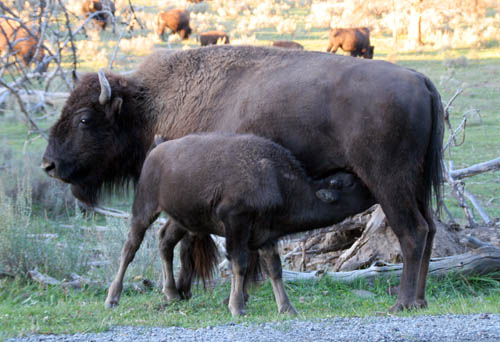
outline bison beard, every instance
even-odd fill
[[[259,47],[234,47],[225,45],[175,52],[159,51],[146,58],[133,75],[123,76],[110,73],[106,75],[112,94],[104,105],[99,100],[103,86],[95,73],[84,77],[69,97],[60,118],[52,128],[42,167],[56,177],[60,177],[58,166],[63,159],[84,170],[91,170],[87,177],[104,177],[92,184],[109,184],[137,178],[155,134],[175,139],[194,132],[209,132],[252,133],[277,142],[292,152],[312,177],[321,178],[338,170],[347,170],[357,175],[381,205],[401,245],[404,263],[400,294],[392,310],[426,306],[425,292],[427,272],[435,229],[430,205],[432,189],[439,199],[441,180],[441,155],[443,131],[443,112],[439,94],[430,80],[422,74],[384,61],[364,60],[324,53]],[[79,192],[89,199],[95,188]],[[66,179],[77,187],[85,185]]]

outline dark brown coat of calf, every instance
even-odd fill
[[[229,37],[225,32],[221,31],[206,31],[208,32],[201,33],[200,36],[200,45],[202,46],[215,45],[219,43],[220,42],[223,44],[230,44]]]
[[[159,36],[163,39],[165,28],[169,28],[175,34],[177,32],[182,39],[188,39],[192,31],[190,24],[189,12],[185,10],[176,9],[172,9],[158,14],[156,18],[156,31]]]
[[[350,55],[355,57],[360,56],[369,59],[373,59],[374,47],[370,45],[370,30],[365,27],[361,28],[335,28],[330,31],[329,36],[329,44],[326,51],[329,52],[336,53],[339,47],[343,50],[350,53]]]
[[[303,50],[304,48],[302,45],[296,42],[292,41],[274,41],[272,45],[274,47],[284,48],[291,49],[296,49]]]
[[[116,9],[114,2],[110,0],[85,0],[82,4],[82,12],[85,18],[87,18],[91,15],[96,12],[108,10],[114,17]],[[103,31],[112,19],[108,13],[100,13],[93,16],[93,20]]]
[[[283,287],[281,264],[278,252],[274,247],[277,239],[285,235],[327,226],[338,222],[345,218],[368,208],[376,202],[366,187],[352,174],[341,172],[317,181],[310,179],[300,164],[290,152],[281,146],[267,139],[253,135],[208,133],[187,136],[166,142],[154,148],[146,159],[139,180],[134,201],[130,232],[122,250],[120,268],[109,290],[105,305],[110,307],[118,304],[125,272],[142,241],[146,230],[161,212],[165,212],[176,225],[192,234],[199,235],[215,234],[226,237],[226,251],[232,263],[232,286],[228,306],[234,316],[245,315],[244,294],[244,284],[250,250],[258,250],[265,270],[270,278],[279,312],[297,314]],[[165,272],[164,286],[171,296],[177,291],[172,272]],[[165,269],[172,269],[172,260],[162,259]],[[334,183],[336,189],[330,189]]]

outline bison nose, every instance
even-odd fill
[[[49,176],[53,176],[54,170],[55,172],[55,163],[51,161],[49,161],[43,160],[41,166],[41,167]]]

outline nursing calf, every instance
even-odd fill
[[[105,306],[110,307],[118,304],[125,272],[139,247],[146,231],[161,212],[166,212],[175,227],[169,231],[186,230],[191,234],[200,235],[214,234],[226,237],[226,249],[232,264],[233,277],[228,307],[233,315],[245,315],[245,280],[249,250],[258,250],[263,268],[270,278],[279,313],[296,313],[283,287],[281,261],[276,248],[276,240],[285,235],[327,226],[338,222],[348,216],[366,209],[376,202],[368,190],[355,175],[343,172],[338,172],[318,180],[310,179],[300,164],[287,149],[267,139],[248,134],[242,135],[209,133],[190,135],[163,143],[153,149],[146,159],[142,170],[134,200],[131,228],[122,252],[119,271],[108,292]],[[162,254],[163,269],[166,270],[164,290],[169,297],[177,291],[172,272],[172,257]],[[160,236],[163,240],[169,236]]]

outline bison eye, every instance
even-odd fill
[[[84,125],[88,124],[89,120],[86,118],[82,118],[81,120],[80,118],[80,123]]]

